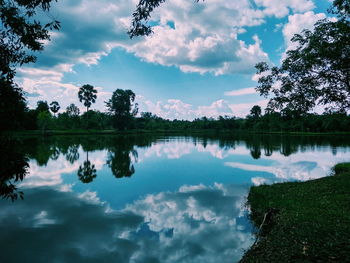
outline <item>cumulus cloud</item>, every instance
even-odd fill
[[[290,12],[291,11],[295,13],[300,13],[305,12],[311,10],[316,7],[315,6],[312,0],[286,0],[282,1],[276,0],[255,0],[255,3],[260,6],[263,7],[263,11],[265,15],[274,16],[280,18],[285,16],[289,14]]]
[[[186,103],[181,100],[177,99],[170,99],[165,102],[161,101],[153,102],[144,98],[145,97],[138,96],[138,102],[140,107],[140,111],[148,111],[153,113],[163,118],[168,119],[179,119],[192,120],[195,118],[199,118],[204,116],[216,118],[219,116],[223,116],[227,115],[229,116],[233,116],[233,113],[228,102],[224,100],[218,100],[213,102],[207,106],[200,106],[194,107],[193,105]]]
[[[28,99],[33,107],[35,99],[52,100],[58,100],[64,97],[63,108],[69,103],[78,103],[76,97],[77,85],[63,82],[64,73],[73,72],[74,66],[81,63],[88,65],[98,64],[102,56],[106,56],[115,48],[121,48],[145,61],[159,64],[165,66],[176,66],[185,72],[210,73],[217,75],[236,73],[253,73],[255,63],[262,61],[269,61],[268,54],[262,50],[261,41],[257,35],[252,36],[253,43],[247,43],[238,39],[238,35],[251,27],[263,24],[268,16],[282,17],[291,13],[306,12],[314,7],[312,1],[304,0],[289,1],[259,0],[253,2],[248,0],[236,1],[216,0],[196,3],[186,0],[168,1],[155,10],[152,16],[152,21],[155,25],[154,34],[148,37],[136,38],[131,40],[126,33],[130,25],[132,13],[138,1],[84,0],[75,1],[63,0],[53,4],[51,15],[62,23],[61,31],[51,33],[51,41],[45,43],[45,50],[39,56],[37,62],[30,67],[19,70],[18,80],[28,94],[34,94]],[[172,116],[172,118],[181,118],[181,113],[190,107],[179,102],[173,101],[168,103],[172,113],[162,114]],[[100,91],[95,107],[104,110],[103,101],[111,95],[99,86]],[[215,116],[215,107],[226,107],[223,113],[231,113],[225,105],[212,105],[194,110],[210,111]],[[156,102],[153,108],[163,108],[162,102]],[[291,31],[286,25],[285,34]]]
[[[312,11],[311,11],[301,14],[296,14],[288,16],[288,23],[283,27],[282,32],[284,37],[284,41],[286,46],[286,50],[289,50],[294,49],[297,47],[297,43],[291,41],[291,38],[295,35],[293,34],[298,34],[302,32],[302,30],[307,29],[311,29],[315,26],[314,25],[318,20],[326,18],[326,16],[324,13],[320,13],[316,14]]]
[[[224,0],[218,0],[201,3],[193,3],[186,0],[168,1],[152,13],[152,19],[155,23],[154,34],[148,37],[130,40],[126,32],[130,25],[132,13],[138,1],[112,1],[108,0],[96,1],[83,0],[79,1],[72,1],[64,0],[52,6],[52,15],[63,23],[61,31],[52,33],[52,41],[46,43],[45,51],[40,55],[36,66],[52,68],[58,65],[83,63],[88,65],[97,64],[100,58],[107,55],[114,47],[120,47],[148,62],[152,62],[167,66],[174,65],[186,72],[211,72],[215,74],[237,73],[244,73],[251,72],[254,64],[259,61],[268,60],[268,55],[261,49],[261,42],[257,36],[252,37],[255,43],[247,44],[237,38],[238,34],[244,32],[246,27],[261,25],[265,17],[272,15],[280,17],[282,13],[274,13],[270,11],[275,1],[256,1],[257,6],[252,5],[250,0],[228,2]],[[283,10],[283,15],[288,15],[290,10],[296,12],[310,10],[310,1],[300,0],[298,1],[278,1],[278,10]],[[170,22],[174,25],[169,27]],[[303,4],[304,8],[299,7]]]
[[[64,111],[66,107],[72,103],[76,104],[82,112],[86,109],[79,100],[77,95],[80,87],[74,84],[63,82],[64,73],[72,71],[71,65],[61,65],[50,69],[24,68],[18,69],[18,73],[17,80],[23,88],[26,93],[37,95],[33,96],[28,97],[29,106],[35,107],[38,100],[45,100],[49,102],[57,100],[61,107],[60,112]],[[103,111],[105,109],[105,105],[104,101],[107,101],[110,97],[112,93],[104,90],[102,87],[95,87],[98,92],[96,103],[92,105],[92,108],[96,108]]]
[[[205,116],[211,118],[218,118],[219,116],[240,117],[244,117],[249,114],[250,110],[254,105],[258,105],[264,108],[266,107],[268,100],[260,100],[255,102],[245,103],[231,103],[226,100],[222,99],[213,102],[209,105],[205,105],[195,106],[191,104],[186,103],[181,100],[177,99],[170,99],[165,102],[161,101],[153,102],[149,100],[142,96],[138,96],[137,99],[140,108],[140,112],[151,112],[156,115],[166,119],[177,119],[192,120],[196,118],[200,118]],[[251,92],[253,88],[249,89],[244,89],[236,92],[234,91],[231,93],[239,95],[247,94]]]

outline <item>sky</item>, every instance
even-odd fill
[[[186,119],[190,120],[204,116],[210,117],[227,116],[245,117],[254,105],[266,106],[268,99],[260,96],[255,90],[257,80],[254,64],[264,61],[277,66],[285,56],[286,50],[295,48],[295,44],[290,41],[291,37],[305,28],[311,29],[316,21],[327,17],[327,9],[332,3],[328,0],[208,0],[197,3],[192,0],[169,0],[154,11],[151,18],[154,33],[150,36],[130,39],[127,33],[131,23],[131,17],[138,0],[60,0],[53,4],[49,15],[41,14],[43,20],[53,18],[62,22],[60,31],[51,32],[51,41],[45,42],[44,50],[38,54],[37,62],[17,69],[17,80],[27,94],[29,107],[34,108],[38,100],[59,101],[62,113],[69,104],[74,103],[84,112],[84,106],[79,101],[77,95],[79,88],[85,84],[93,85],[98,91],[97,100],[92,109],[106,111],[105,103],[116,89],[130,89],[135,93],[140,112],[150,112],[167,119]]]

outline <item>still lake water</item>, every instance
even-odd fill
[[[54,137],[23,139],[20,151],[29,158],[29,174],[16,185],[24,194],[24,200],[0,200],[0,262],[75,262],[225,262],[237,262],[254,241],[253,228],[248,218],[248,213],[245,203],[250,186],[278,182],[308,180],[329,175],[331,167],[338,162],[350,160],[350,138],[336,136],[306,137],[273,135],[267,136],[250,135],[229,138],[209,137],[121,136],[95,136]]]

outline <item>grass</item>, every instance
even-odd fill
[[[335,175],[306,182],[283,183],[271,185],[264,185],[251,188],[248,198],[248,203],[252,209],[251,218],[257,227],[261,225],[266,211],[270,210],[265,223],[257,235],[259,241],[246,252],[241,262],[350,262],[350,163],[341,163],[332,168]]]

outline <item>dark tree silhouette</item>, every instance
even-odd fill
[[[87,109],[87,113],[90,107],[91,107],[92,103],[95,103],[97,96],[97,91],[92,85],[86,84],[87,85],[83,85],[79,90],[78,95],[78,97],[81,103],[82,101],[84,105]]]
[[[47,102],[45,101],[38,101],[37,104],[36,111],[37,113],[44,112],[49,112],[49,106]]]
[[[27,110],[26,103],[22,89],[17,86],[12,80],[7,80],[4,78],[0,77],[0,131],[7,130],[12,130],[17,129],[22,127],[22,125],[25,120],[25,111]]]
[[[54,20],[49,23],[43,24],[36,17],[38,11],[47,13],[49,11],[52,0],[28,0],[24,1],[14,0],[0,0],[0,18],[1,22],[0,33],[0,67],[1,77],[8,80],[13,78],[15,74],[15,66],[31,62],[35,62],[35,58],[33,52],[42,50],[44,45],[43,40],[50,40],[49,30],[59,29],[60,25],[58,21]]]
[[[19,197],[23,200],[23,192],[19,191],[16,186],[16,183],[23,180],[26,175],[27,175],[29,166],[28,162],[28,158],[18,149],[19,143],[17,140],[6,137],[1,137],[0,140],[0,196],[4,199],[10,199],[13,201]]]
[[[125,138],[121,137],[116,137],[118,138],[113,138],[112,145],[109,149],[107,164],[110,167],[113,174],[116,178],[131,177],[135,172],[135,170],[133,162],[137,162],[138,158],[138,153],[134,146],[136,144],[135,137],[129,137]]]
[[[262,112],[261,107],[257,105],[254,105],[250,111],[250,116],[252,116],[254,118],[259,118],[261,116]]]
[[[77,173],[79,180],[84,183],[88,183],[92,182],[97,175],[96,172],[95,165],[91,163],[88,159],[88,152],[86,152],[86,161],[84,161],[83,165],[80,165]]]
[[[78,144],[74,144],[70,146],[69,145],[66,155],[66,160],[70,162],[72,164],[79,159],[79,151],[78,153],[79,146]]]
[[[119,129],[123,129],[127,128],[133,117],[137,115],[138,109],[138,103],[133,104],[135,98],[135,94],[131,90],[127,90],[117,89],[113,94],[111,99],[105,103],[109,111],[113,116],[114,120],[114,126]]]
[[[55,117],[55,114],[59,111],[60,107],[59,103],[56,101],[54,101],[50,103],[50,109],[54,114]]]
[[[14,0],[0,0],[0,88],[0,122],[1,130],[17,129],[21,126],[17,123],[21,121],[26,110],[26,103],[23,92],[21,87],[18,87],[14,81],[17,66],[36,61],[35,52],[43,50],[44,40],[50,40],[49,31],[54,29],[58,30],[60,26],[59,22],[54,20],[45,24],[41,23],[38,19],[37,13],[39,10],[41,14],[48,13],[52,0],[28,0],[24,1]]]
[[[69,105],[66,109],[66,113],[67,113],[69,117],[78,117],[80,113],[80,111],[78,107],[74,104],[73,103]]]
[[[265,61],[256,65],[257,73],[261,75],[257,89],[261,95],[267,96],[272,95],[268,105],[269,109],[280,110],[288,110],[293,112],[298,115],[303,115],[314,108],[317,105],[324,105],[328,111],[345,112],[350,109],[350,4],[350,0],[338,0],[333,2],[333,6],[331,12],[338,15],[338,21],[331,21],[326,19],[318,21],[315,25],[313,31],[309,30],[305,30],[293,36],[292,41],[298,44],[297,48],[287,52],[287,56],[283,61],[281,67],[274,67],[270,68]]]

